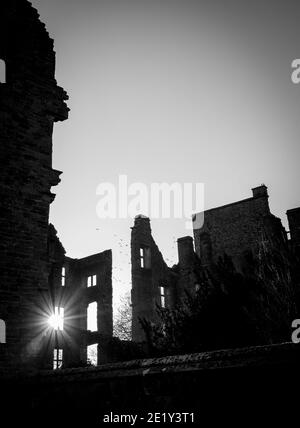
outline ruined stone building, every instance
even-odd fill
[[[80,259],[68,258],[54,228],[49,223],[49,207],[54,198],[51,188],[59,183],[61,172],[52,168],[52,136],[54,123],[68,119],[67,94],[55,81],[55,54],[52,40],[40,20],[37,12],[27,0],[11,0],[0,5],[0,165],[1,172],[0,191],[0,371],[20,369],[72,367],[84,364],[90,359],[94,364],[115,359],[119,350],[110,346],[113,341],[112,302],[112,254],[110,250]],[[237,269],[243,269],[246,255],[256,253],[260,239],[268,239],[280,246],[288,244],[292,251],[299,254],[300,242],[300,207],[287,211],[290,231],[290,240],[279,219],[269,211],[267,187],[261,186],[253,189],[253,197],[205,211],[203,228],[194,230],[195,250],[192,236],[178,238],[178,264],[168,267],[152,236],[149,218],[141,216],[136,217],[132,230],[131,243],[132,286],[132,334],[134,343],[146,340],[138,319],[156,320],[156,305],[173,308],[181,300],[187,291],[191,293],[199,289],[199,273],[203,267],[211,268],[224,253],[231,257]]]
[[[279,246],[287,242],[287,233],[282,225],[281,220],[272,214],[269,207],[267,187],[264,185],[252,189],[252,197],[219,207],[204,211],[204,220],[203,227],[194,230],[195,248],[203,266],[209,267],[217,262],[220,256],[226,254],[231,257],[236,269],[242,270],[249,254],[255,255],[257,253],[259,244],[263,239],[275,240]]]
[[[77,364],[86,360],[89,347],[93,347],[93,358],[97,360],[97,347],[101,338],[112,336],[112,294],[111,273],[112,257],[109,251],[78,260],[67,258],[53,226],[49,225],[49,207],[54,198],[51,188],[59,183],[61,172],[52,168],[52,136],[54,123],[68,119],[67,93],[57,85],[55,78],[55,53],[53,49],[53,42],[40,19],[38,13],[27,0],[11,0],[0,4],[0,168],[1,172],[0,193],[0,340],[0,370],[37,367],[59,367],[64,363]],[[105,358],[102,351],[99,361]]]
[[[54,123],[68,118],[68,109],[66,104],[67,96],[64,90],[57,85],[55,78],[55,55],[52,42],[43,24],[39,21],[37,12],[28,1],[13,0],[8,2],[2,2],[0,8],[0,58],[5,69],[0,86],[0,114],[1,142],[0,149],[1,175],[0,192],[1,208],[0,231],[0,317],[6,324],[6,345],[0,345],[0,365],[10,366],[30,365],[39,355],[39,309],[44,296],[48,291],[48,268],[47,251],[49,207],[54,198],[50,188],[59,183],[60,172],[52,169],[52,135]]]
[[[57,351],[53,362],[54,367],[62,364],[66,367],[80,365],[88,360],[95,365],[107,361],[106,347],[104,343],[112,337],[113,331],[112,308],[112,254],[109,250],[80,259],[74,259],[65,256],[65,251],[56,234],[54,227],[50,224],[49,231],[48,249],[49,259],[49,291],[52,304],[50,314],[54,314],[54,323],[61,319],[62,326],[54,325],[54,329],[48,330],[45,339],[46,356],[42,359],[51,367],[53,358],[53,350]]]
[[[186,290],[193,292],[199,288],[198,275],[204,266],[211,267],[226,251],[239,269],[243,267],[243,255],[256,251],[259,236],[270,238],[280,245],[287,243],[293,253],[300,254],[300,207],[288,210],[289,238],[278,219],[270,213],[266,186],[253,189],[253,197],[204,212],[204,228],[194,231],[195,249],[192,236],[178,238],[178,264],[168,267],[152,236],[149,219],[139,215],[135,220],[131,236],[132,280],[133,340],[123,353],[118,364],[109,364],[90,370],[80,368],[55,372],[35,370],[85,365],[88,358],[96,364],[117,359],[119,343],[112,336],[112,254],[110,250],[79,259],[68,258],[53,225],[49,225],[49,207],[54,198],[51,188],[59,183],[61,173],[52,167],[52,136],[54,123],[68,118],[67,93],[55,81],[55,57],[53,43],[37,13],[28,0],[11,0],[0,3],[0,306],[0,366],[1,398],[1,421],[8,420],[12,426],[69,426],[81,424],[88,427],[102,425],[107,415],[142,416],[157,416],[161,419],[166,415],[195,415],[193,422],[208,420],[208,426],[253,416],[253,422],[277,420],[280,414],[288,427],[287,417],[298,403],[291,384],[299,370],[299,346],[290,343],[192,354],[140,360],[122,361],[131,357],[130,350],[145,349],[137,343],[146,340],[139,323],[140,317],[155,321],[157,305],[171,308],[181,300]]]
[[[198,259],[194,251],[192,237],[188,236],[178,239],[178,255],[179,263],[172,268],[168,267],[152,236],[149,217],[141,216],[137,216],[132,229],[131,240],[132,287],[132,339],[137,342],[145,340],[144,332],[140,324],[139,319],[155,320],[157,304],[163,307],[173,307],[183,296],[184,290],[193,291],[197,285],[197,278],[195,274],[198,267]]]
[[[192,236],[188,236],[178,239],[178,264],[172,267],[168,267],[152,236],[149,219],[139,215],[135,220],[131,238],[132,276],[132,305],[133,315],[132,328],[133,340],[138,342],[145,340],[145,334],[139,321],[140,319],[157,320],[157,306],[171,308],[183,298],[186,289],[190,294],[199,289],[199,273],[203,268],[212,269],[219,259],[225,255],[229,256],[238,272],[247,268],[248,257],[257,255],[261,242],[268,242],[281,251],[289,247],[294,251],[299,253],[300,233],[300,208],[287,211],[290,233],[290,239],[280,220],[270,212],[267,188],[264,184],[252,189],[253,195],[249,198],[199,213],[204,220],[202,228],[194,229],[195,250]],[[195,224],[200,224],[196,216],[194,220]]]

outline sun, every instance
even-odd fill
[[[48,319],[48,324],[55,330],[63,330],[64,318],[64,309],[62,308],[55,307],[55,311]]]

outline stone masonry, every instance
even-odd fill
[[[145,340],[145,336],[139,320],[144,319],[155,321],[157,318],[157,308],[162,306],[165,307],[174,307],[180,300],[183,296],[186,290],[192,292],[196,289],[197,283],[197,277],[195,274],[199,261],[194,251],[192,237],[185,237],[178,239],[178,247],[179,263],[172,268],[168,267],[152,236],[149,218],[141,215],[136,217],[132,230],[131,239],[132,288],[132,339],[136,342],[141,342]]]
[[[50,224],[48,249],[49,257],[49,284],[50,300],[49,315],[55,313],[55,307],[64,309],[64,325],[63,330],[54,332],[50,329],[45,336],[45,354],[43,358],[43,366],[49,368],[53,367],[53,349],[61,349],[63,353],[63,367],[77,366],[87,361],[87,347],[94,344],[98,346],[97,359],[97,364],[107,360],[106,342],[112,337],[113,331],[112,308],[112,254],[110,250],[79,259],[75,259],[65,256],[65,251],[56,234],[54,227]],[[88,331],[88,306],[93,302],[97,304],[97,331]]]
[[[7,339],[5,345],[0,345],[0,364],[4,367],[11,367],[33,365],[40,349],[41,309],[44,293],[48,293],[47,262],[47,248],[49,207],[54,198],[50,188],[59,183],[60,172],[52,169],[52,135],[54,123],[68,118],[68,109],[65,102],[68,98],[65,91],[57,85],[55,78],[55,54],[53,48],[53,42],[40,20],[37,12],[27,0],[11,0],[0,4],[0,58],[5,67],[5,80],[0,83],[0,166],[1,172],[0,195],[0,317],[6,324]]]
[[[253,197],[222,206],[204,211],[204,223],[202,228],[198,229],[194,229],[194,235],[196,252],[200,259],[203,266],[209,267],[218,262],[218,259],[226,254],[231,257],[237,269],[242,270],[245,266],[245,261],[248,255],[256,256],[260,242],[266,239],[276,241],[276,245],[285,245],[287,242],[287,236],[280,219],[271,214],[268,202],[267,186],[263,185],[252,189]]]
[[[195,252],[192,237],[188,236],[178,239],[178,264],[171,268],[167,266],[151,234],[150,221],[147,217],[139,216],[135,219],[131,237],[132,281],[132,332],[134,341],[141,342],[145,340],[145,335],[139,320],[144,318],[150,321],[157,321],[157,307],[162,306],[161,291],[160,287],[164,286],[164,307],[173,308],[185,295],[186,290],[190,295],[200,287],[201,273],[204,269],[213,270],[219,259],[226,255],[230,257],[238,271],[242,271],[248,267],[247,257],[251,256],[255,257],[262,242],[274,245],[282,254],[290,247],[297,253],[299,249],[299,227],[300,223],[299,208],[287,211],[290,228],[290,241],[280,219],[270,213],[267,188],[264,184],[252,189],[253,197],[208,210],[196,215],[204,215],[204,225],[199,229],[194,229]],[[200,223],[196,216],[194,225]]]

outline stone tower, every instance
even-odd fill
[[[68,116],[68,109],[65,103],[67,96],[63,89],[58,86],[55,79],[55,53],[53,49],[53,41],[40,21],[38,13],[27,0],[9,0],[0,4],[0,60],[1,64],[0,97],[0,168],[1,172],[0,191],[0,318],[6,325],[6,340],[0,344],[0,369],[35,366],[42,346],[44,325],[47,320],[48,278],[47,245],[49,207],[54,198],[50,188],[58,184],[60,172],[52,169],[52,136],[54,122],[66,120]]]
[[[144,216],[139,215],[135,219],[131,235],[132,292],[132,339],[136,342],[141,342],[145,341],[145,334],[140,323],[140,319],[145,319],[148,321],[160,321],[157,312],[158,307],[165,308],[173,308],[185,295],[186,291],[193,292],[197,281],[195,277],[195,270],[196,266],[199,262],[194,252],[192,237],[185,237],[178,239],[178,264],[172,267],[168,267],[151,233],[150,219]]]
[[[135,219],[131,235],[131,252],[132,274],[132,339],[136,342],[141,342],[145,340],[145,335],[140,323],[139,319],[155,320],[156,316],[156,305],[160,305],[160,287],[168,287],[170,283],[170,278],[169,269],[164,260],[152,236],[150,222],[149,218],[144,216],[139,215]]]

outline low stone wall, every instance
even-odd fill
[[[211,352],[153,359],[137,360],[113,364],[107,364],[93,368],[69,369],[52,372],[41,372],[25,376],[20,373],[9,377],[2,377],[1,389],[6,391],[3,408],[10,412],[29,420],[31,424],[45,421],[68,422],[80,422],[89,427],[105,424],[105,418],[119,417],[118,415],[137,415],[136,423],[146,423],[150,413],[157,413],[160,423],[174,413],[193,415],[194,423],[198,426],[209,426],[214,421],[223,421],[240,422],[240,426],[244,426],[243,419],[256,418],[269,420],[282,416],[287,417],[292,413],[295,397],[293,385],[299,375],[300,347],[292,344],[277,345]]]

